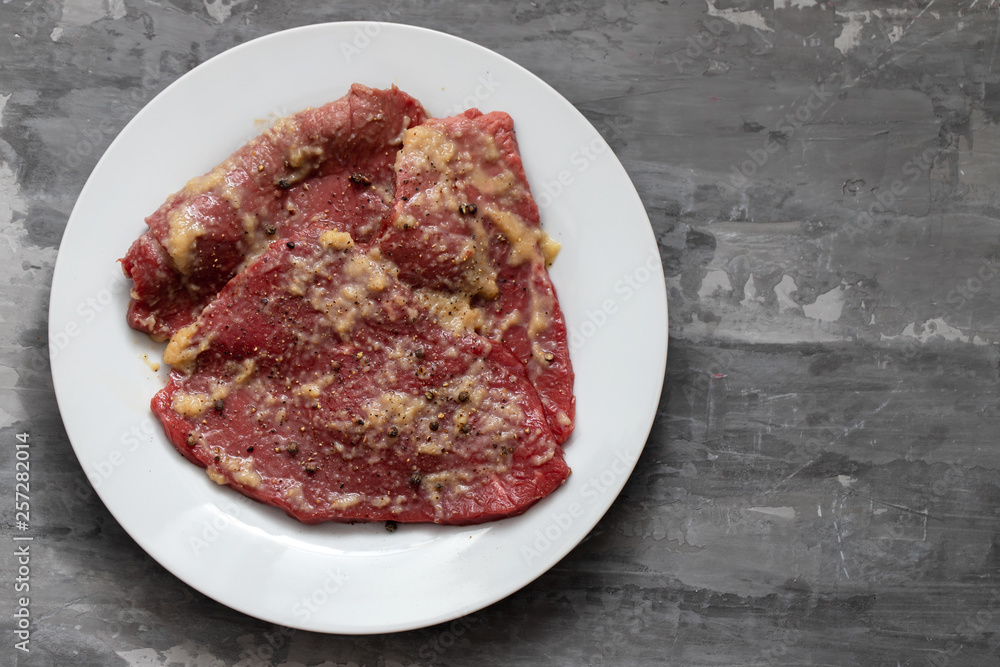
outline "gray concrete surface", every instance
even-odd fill
[[[262,0],[3,0],[0,13],[0,468],[1,482],[0,663],[7,665],[577,665],[986,665],[1000,662],[1000,462],[997,448],[1000,311],[1000,7],[996,0],[926,1],[701,0],[513,2],[266,3]],[[611,143],[636,184],[655,229],[669,292],[671,324],[667,379],[649,443],[623,494],[589,537],[557,566],[520,592],[457,623],[385,636],[347,637],[288,631],[229,610],[181,583],[137,547],[96,497],[74,456],[58,415],[46,358],[46,312],[51,275],[65,223],[87,175],[119,130],[159,90],[209,57],[257,36],[308,23],[356,19],[392,20],[454,33],[496,50],[541,76],[580,109]],[[32,449],[31,653],[16,650],[15,442],[17,433],[30,433]]]

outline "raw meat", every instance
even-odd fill
[[[528,186],[509,114],[471,110],[447,119],[433,119],[407,131],[397,163],[396,204],[392,223],[377,244],[399,266],[401,278],[407,283],[468,296],[474,306],[485,309],[482,334],[505,345],[523,363],[545,406],[548,422],[559,443],[565,441],[572,432],[575,413],[574,376],[569,356],[566,325],[546,267],[559,249],[540,228],[539,213]]]
[[[280,120],[204,176],[192,179],[146,220],[150,230],[138,239],[121,261],[124,273],[135,281],[128,313],[128,325],[162,340],[193,320],[225,284],[274,241],[284,239],[307,227],[339,225],[362,242],[380,232],[393,204],[393,164],[405,129],[424,121],[426,114],[418,102],[398,89],[378,90],[355,84],[345,97],[318,108],[305,110]]]
[[[275,244],[229,283],[196,320],[173,336],[164,359],[174,367],[168,383],[151,404],[175,447],[190,460],[208,468],[211,478],[283,510],[303,522],[373,520],[470,524],[516,515],[561,485],[570,472],[547,424],[543,407],[521,364],[504,346],[471,332],[478,317],[447,294],[412,290],[397,279],[395,268],[377,248],[363,249],[345,231],[308,229],[282,244]]]

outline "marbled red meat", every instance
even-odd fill
[[[575,408],[573,389],[574,376],[569,356],[566,325],[545,265],[558,248],[541,230],[538,209],[531,195],[519,153],[511,118],[507,113],[470,111],[447,119],[433,119],[407,131],[397,163],[396,203],[392,223],[377,244],[399,266],[401,278],[409,284],[473,296],[473,304],[486,310],[481,330],[485,336],[503,343],[523,363],[544,404],[549,425],[560,443],[572,433]]]
[[[518,514],[562,484],[569,474],[560,445],[574,428],[573,376],[563,319],[546,267],[558,248],[539,228],[538,210],[530,194],[509,115],[471,111],[455,118],[428,121],[418,101],[395,89],[380,91],[356,85],[345,99],[283,119],[206,175],[192,180],[147,220],[150,230],[133,244],[121,265],[133,283],[128,323],[158,338],[172,338],[163,359],[173,367],[167,385],[151,401],[170,441],[189,460],[207,468],[211,478],[306,522],[373,520],[470,524]]]
[[[426,115],[418,102],[398,89],[378,90],[355,84],[347,96],[318,108],[309,109],[280,120],[207,174],[191,180],[146,220],[150,230],[136,241],[122,260],[124,273],[135,281],[128,313],[128,325],[163,340],[194,319],[227,282],[274,241],[288,237],[307,227],[339,225],[362,242],[379,233],[393,203],[393,165],[404,130],[423,121]]]
[[[428,290],[412,290],[397,279],[395,266],[377,249],[356,247],[347,232],[307,229],[284,244],[276,244],[231,281],[194,322],[174,335],[164,359],[174,366],[168,384],[153,400],[153,407],[174,446],[191,461],[208,468],[211,477],[251,497],[276,506],[303,522],[366,520],[471,524],[518,514],[562,484],[569,473],[538,396],[519,361],[502,345],[471,332],[479,315],[452,296]]]

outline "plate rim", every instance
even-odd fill
[[[77,213],[89,190],[96,187],[95,176],[132,126],[141,124],[145,116],[158,101],[168,97],[190,77],[197,76],[214,63],[237,57],[247,49],[264,48],[269,41],[285,38],[291,34],[338,29],[349,29],[375,25],[382,29],[412,31],[429,38],[449,40],[459,49],[473,48],[489,59],[498,59],[548,89],[564,108],[596,132],[589,120],[558,91],[540,77],[508,57],[479,44],[449,33],[413,25],[379,21],[343,21],[311,24],[268,33],[234,46],[211,57],[173,81],[146,103],[121,130],[96,163],[79,194],[64,229],[53,271],[48,312],[49,348],[50,366],[56,398],[67,434],[77,459],[92,485],[77,440],[79,433],[72,434],[66,422],[64,404],[69,401],[70,390],[64,384],[52,343],[58,303],[55,290],[67,279],[64,275],[70,260],[64,251],[64,243],[70,230],[78,225]],[[486,596],[470,604],[454,606],[453,611],[419,621],[388,626],[321,628],[291,622],[285,617],[274,617],[259,610],[248,610],[207,591],[201,584],[181,575],[154,550],[147,535],[137,536],[135,526],[122,519],[122,509],[103,495],[99,487],[95,491],[113,517],[146,554],[183,582],[221,604],[246,615],[270,622],[306,630],[337,634],[373,634],[395,632],[427,627],[472,613],[495,603],[523,588],[547,572],[578,545],[607,513],[629,479],[648,441],[654,422],[665,376],[669,334],[667,297],[665,280],[661,270],[657,275],[661,290],[656,290],[658,301],[662,301],[662,337],[662,350],[650,350],[655,356],[648,367],[655,369],[659,389],[642,419],[641,440],[627,470],[605,503],[600,506],[578,540],[567,540],[547,552],[530,575],[496,594]],[[662,262],[649,216],[630,177],[616,154],[609,148],[609,155],[630,185],[628,195],[642,212],[646,240],[642,247],[656,250],[656,256]]]

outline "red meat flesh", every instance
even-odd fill
[[[392,221],[377,244],[399,266],[401,279],[409,284],[473,296],[473,305],[486,309],[480,333],[507,346],[525,366],[526,373],[540,395],[550,428],[560,444],[571,435],[575,413],[574,376],[569,354],[565,322],[545,266],[559,248],[540,229],[538,209],[530,193],[509,114],[498,112],[483,114],[473,109],[452,118],[432,119],[407,131],[396,165],[396,203]]]
[[[394,184],[393,164],[405,130],[424,121],[426,114],[418,102],[398,89],[376,90],[355,83],[347,96],[318,108],[305,110],[281,120],[205,175],[191,180],[146,220],[150,230],[137,240],[121,261],[124,273],[135,281],[128,313],[128,325],[164,340],[195,318],[224,285],[275,240],[284,239],[309,226],[340,227],[362,243],[380,232],[392,208]]]
[[[173,445],[190,460],[207,468],[212,478],[307,523],[357,520],[472,524],[518,514],[562,484],[570,473],[548,424],[543,406],[521,363],[504,346],[470,332],[476,314],[448,295],[412,290],[397,279],[395,265],[384,260],[380,249],[357,246],[345,231],[307,229],[284,243],[275,244],[228,284],[196,320],[173,336],[164,359],[174,367],[167,385],[151,404]]]

